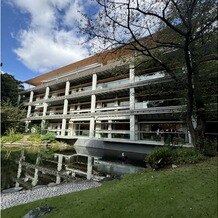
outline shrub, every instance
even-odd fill
[[[1,142],[4,143],[11,142],[15,142],[20,140],[24,137],[23,136],[21,133],[15,133],[15,130],[11,128],[11,130],[10,128],[7,132],[7,135],[2,137],[1,138]]]
[[[35,142],[41,142],[41,135],[38,133],[31,133],[28,138],[28,141]]]
[[[146,157],[145,161],[148,162],[151,167],[155,169],[163,168],[173,163],[178,164],[188,164],[200,162],[200,161],[205,160],[205,156],[199,152],[199,151],[194,148],[176,147],[178,148],[166,147],[162,147],[160,148],[154,149],[154,151]]]
[[[157,169],[162,168],[172,163],[175,157],[175,154],[172,148],[170,147],[160,147],[162,148],[158,148],[154,149],[154,151],[146,157],[146,162],[148,162],[151,167],[155,169]]]
[[[41,140],[43,141],[47,141],[49,143],[53,142],[54,140],[55,142],[56,137],[55,133],[51,132],[47,132],[46,134],[41,136]]]
[[[207,156],[214,156],[216,155],[218,146],[217,145],[217,141],[216,139],[212,139],[206,138],[208,139],[205,139],[204,145],[203,154]]]
[[[197,149],[193,148],[179,147],[180,148],[175,148],[175,158],[174,163],[177,164],[187,164],[196,163],[201,161],[205,159],[204,155],[201,154]]]

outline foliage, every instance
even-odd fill
[[[15,161],[15,160],[19,160],[20,155],[20,151],[16,151],[10,152],[11,151],[2,150],[1,153],[1,190],[13,187],[15,186],[15,182],[14,180],[16,177],[17,173],[18,165]]]
[[[10,128],[12,128],[17,132],[24,132],[25,128],[25,126],[23,120],[21,120],[25,118],[26,114],[25,110],[20,107],[22,106],[16,106],[18,107],[13,106],[10,102],[3,102],[1,106],[1,134],[5,134]]]
[[[55,133],[51,132],[47,132],[45,135],[41,135],[41,140],[43,141],[47,141],[49,143],[53,142],[54,140],[55,142],[56,137]]]
[[[179,218],[188,217],[196,218],[211,217],[217,217],[217,186],[218,182],[217,173],[217,159],[213,158],[201,163],[179,168],[172,170],[155,171],[147,172],[147,171],[129,175],[120,180],[115,180],[103,183],[100,187],[87,190],[41,200],[10,208],[2,211],[2,218],[17,217],[22,217],[32,209],[45,205],[49,205],[55,208],[51,213],[46,215],[46,217],[58,218],[61,217],[68,218],[72,217],[73,210],[73,217],[117,217],[121,218],[146,217],[175,217]]]
[[[21,140],[23,137],[24,136],[20,133],[16,133],[14,129],[10,128],[12,129],[10,129],[5,133],[8,135],[1,137],[1,142],[4,143],[11,142],[15,142]]]
[[[178,147],[160,147],[162,148],[157,148],[152,151],[146,158],[145,161],[148,162],[151,167],[155,169],[163,168],[173,163],[176,164],[188,164],[200,162],[200,161],[205,160],[205,156],[198,151],[198,150],[194,148]]]
[[[35,142],[41,142],[41,135],[38,133],[31,133],[28,137],[28,141]]]
[[[54,155],[54,151],[51,149],[47,150],[41,150],[39,153],[40,157],[43,158],[48,159],[53,157]]]
[[[21,81],[16,80],[12,75],[5,73],[3,74],[1,74],[1,93],[2,101],[6,101],[4,102],[10,101],[13,106],[15,106],[17,105],[18,97],[18,93],[23,90],[24,90],[24,88]]]
[[[168,165],[172,164],[175,159],[175,153],[171,147],[160,147],[162,148],[157,148],[149,154],[146,158],[146,162],[148,162],[151,167],[155,169],[162,168]]]
[[[203,154],[207,156],[215,156],[217,153],[218,148],[217,139],[213,139],[207,138],[205,141],[205,145],[203,150]]]
[[[35,125],[30,125],[31,134],[32,133],[39,133],[40,135],[41,131],[41,126],[34,124]]]
[[[199,162],[203,160],[205,160],[205,158],[197,149],[193,148],[185,148],[181,147],[179,148],[175,148],[174,150],[175,154],[175,158],[173,162],[173,163],[178,164],[190,164]]]

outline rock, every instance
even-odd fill
[[[32,190],[34,190],[44,187],[46,187],[46,185],[38,185],[32,188]]]
[[[172,163],[172,168],[177,168],[177,165],[173,164]]]
[[[50,183],[46,186],[51,187],[53,187],[57,185],[56,183]]]
[[[49,206],[45,206],[43,207],[38,207],[34,209],[33,209],[23,216],[23,218],[37,218],[43,216],[48,213],[50,213],[53,209],[54,208]]]
[[[24,188],[22,187],[12,187],[14,188],[10,188],[8,189],[2,190],[2,193],[12,193],[20,191]]]

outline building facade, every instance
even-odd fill
[[[173,80],[162,71],[155,69],[148,69],[141,67],[136,67],[134,60],[127,55],[124,60],[120,60],[110,55],[102,57],[101,55],[91,57],[32,79],[26,82],[35,86],[20,93],[23,104],[27,107],[26,126],[27,131],[31,129],[34,125],[41,125],[43,128],[55,133],[57,138],[68,140],[77,147],[79,153],[91,153],[87,148],[92,148],[101,156],[105,151],[112,152],[112,149],[118,155],[122,152],[126,152],[130,157],[138,154],[143,155],[151,151],[155,146],[172,145],[184,145],[191,146],[191,138],[189,132],[181,118],[182,110],[184,112],[185,102],[181,95],[181,90],[177,87],[173,85]]]

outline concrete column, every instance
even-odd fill
[[[44,98],[45,100],[48,99],[49,95],[50,89],[49,87],[46,87],[45,95]],[[43,112],[43,116],[46,116],[48,105],[47,103],[44,103]]]
[[[135,108],[135,88],[130,88],[129,92],[130,92],[129,100],[130,106],[130,110],[134,110]]]
[[[130,115],[130,140],[135,140],[135,115]]]
[[[108,131],[113,131],[112,130],[112,120],[108,120]],[[108,134],[108,138],[112,138],[112,133],[110,132]]]
[[[66,124],[67,123],[66,119],[62,119],[62,123],[61,132],[61,136],[65,136]]]
[[[65,95],[69,95],[70,87],[70,82],[68,80],[66,83],[65,91]]]
[[[90,138],[94,137],[95,133],[94,135],[95,125],[95,118],[93,117],[91,117],[90,122],[89,136]],[[91,113],[94,113],[95,111],[96,101],[96,97],[97,96],[93,95],[91,97]],[[93,74],[92,79],[92,90],[95,90],[97,86],[97,75],[95,74]]]
[[[32,90],[30,93],[29,103],[32,103],[33,101],[34,92]],[[28,107],[27,114],[27,118],[30,117],[32,107],[30,104]]]
[[[20,179],[22,171],[22,161],[26,160],[25,159],[24,152],[24,150],[21,151],[21,156],[20,157],[18,166],[17,179]],[[17,180],[16,183],[15,187],[19,187],[19,183]]]
[[[87,180],[90,180],[92,177],[93,166],[94,158],[90,156],[88,156],[87,167]]]
[[[62,128],[61,132],[61,136],[65,136],[65,131],[66,133],[65,129],[66,131],[66,119],[62,119],[62,126],[61,130]],[[66,98],[64,101],[63,115],[67,115],[68,111],[68,101]]]
[[[38,173],[39,171],[37,167],[39,164],[40,160],[40,156],[38,155],[36,160],[35,169],[34,177],[32,182],[32,186],[36,186],[38,182]]]
[[[94,95],[92,95],[91,98],[91,113],[94,113],[95,111],[96,100],[96,96]],[[93,74],[92,81],[92,90],[96,90],[97,84],[97,75],[95,74]]]
[[[48,105],[48,103],[43,103],[43,115],[41,116],[46,116]],[[49,98],[50,87],[46,87],[45,94],[44,98],[45,100]],[[44,129],[45,127],[45,120],[42,120],[41,124],[41,128]]]
[[[97,121],[96,124],[96,131],[99,130],[97,131],[101,130],[101,121]],[[95,136],[97,138],[101,138],[101,137],[100,133],[96,133]]]
[[[90,123],[89,136],[91,138],[92,138],[96,135],[94,134],[95,132],[94,133],[95,125],[95,118],[93,117],[90,118]]]
[[[97,87],[97,74],[93,74],[92,79],[92,90],[95,90]]]
[[[57,170],[58,171],[56,177],[56,184],[60,184],[61,180],[60,173],[58,172],[62,170],[63,162],[63,155],[58,155],[58,159]]]
[[[135,108],[135,90],[134,88],[130,88],[129,92],[130,94],[129,100],[130,104],[130,110],[134,110]],[[136,82],[135,81],[135,72],[134,65],[132,64],[130,64],[129,69],[129,79],[130,83]]]
[[[94,95],[92,95],[91,98],[91,113],[94,113],[95,111],[96,100],[96,96]]]
[[[30,95],[29,103],[33,102],[34,92],[32,91],[31,90]]]
[[[18,104],[19,106],[21,99],[21,95],[18,95],[17,105]]]
[[[130,64],[129,69],[129,79],[130,83],[136,82],[135,81],[135,72],[134,65],[132,64]]]
[[[68,111],[68,99],[65,99],[64,101],[63,114],[63,115],[67,115]]]
[[[188,133],[188,143],[191,144],[192,144],[192,140],[191,135],[189,130]]]
[[[46,89],[44,99],[48,99],[49,97],[50,87],[46,87]]]
[[[58,157],[58,161],[57,170],[60,171],[62,170],[63,162],[63,155],[60,155],[59,153]]]

